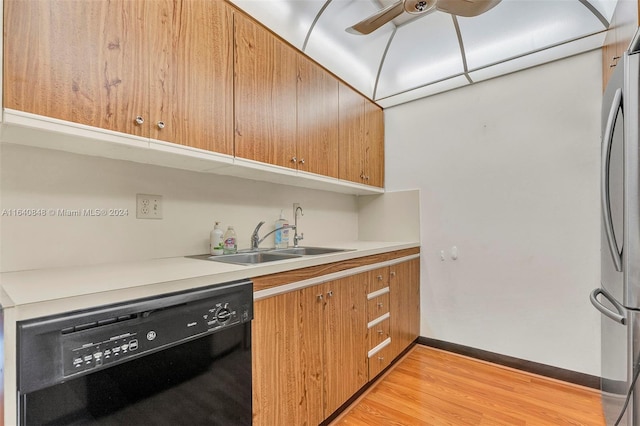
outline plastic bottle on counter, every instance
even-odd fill
[[[284,216],[283,210],[281,210],[279,219],[275,223],[275,227],[277,230],[275,233],[275,247],[278,249],[287,248],[289,239],[289,228],[281,229],[288,225],[288,220]]]
[[[216,221],[213,229],[210,234],[210,255],[223,255],[224,245],[223,232],[220,226],[220,222]]]
[[[228,227],[223,237],[223,254],[233,254],[237,253],[237,237],[233,226],[228,226]]]

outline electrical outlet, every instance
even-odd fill
[[[136,217],[139,219],[162,219],[162,195],[136,194]]]

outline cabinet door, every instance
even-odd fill
[[[254,305],[254,319],[252,324],[253,406],[253,424],[266,426],[279,425],[317,425],[324,419],[322,405],[322,388],[323,384],[322,363],[322,349],[323,345],[322,332],[323,323],[322,318],[324,301],[318,298],[324,289],[321,285],[257,301]]]
[[[298,170],[306,171],[332,177],[338,177],[338,81],[334,77],[312,61],[302,55],[298,55],[297,112],[297,161]]]
[[[384,118],[382,108],[367,100],[365,103],[365,121],[364,162],[364,183],[379,187],[384,187]]]
[[[364,98],[345,84],[340,81],[339,89],[339,178],[342,179],[360,183],[364,183],[364,157],[363,152],[365,119],[364,121]]]
[[[153,0],[147,21],[151,56],[150,96],[151,110],[150,121],[152,138],[181,144],[216,152],[233,155],[233,14],[228,5],[221,1],[195,0]]]
[[[285,167],[295,168],[296,146],[296,107],[297,53],[266,30],[244,16],[235,14],[235,156]]]
[[[415,259],[409,261],[394,265],[390,267],[390,315],[391,353],[392,359],[396,357],[414,341],[419,336],[420,308],[419,259]]]
[[[368,343],[366,313],[367,294],[364,273],[323,284],[326,296],[324,319],[325,364],[324,409],[325,417],[330,415],[345,402],[368,381],[368,372],[367,350]]]
[[[148,3],[143,1],[113,0],[76,1],[72,0],[4,1],[4,107],[120,132],[147,137],[149,132],[148,124],[138,125],[135,120],[136,115],[148,119],[148,50],[146,46],[145,20]]]

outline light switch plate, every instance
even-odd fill
[[[136,217],[139,219],[162,219],[162,195],[136,194]]]

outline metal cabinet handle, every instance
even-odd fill
[[[382,275],[378,275],[377,278],[379,281],[382,281],[383,277]]]
[[[618,110],[621,106],[622,98],[622,93],[620,87],[615,92],[613,102],[610,109],[603,137],[601,167],[601,205],[605,231],[610,253],[615,267],[618,272],[622,272],[622,260],[618,250],[612,220],[612,216],[610,206],[609,177],[611,146],[612,146],[614,129],[617,117]]]
[[[293,157],[292,157],[291,161],[292,163],[296,163],[297,162],[297,158],[295,156]]]
[[[378,334],[381,335],[384,333],[383,330],[378,330]]]
[[[383,307],[383,303],[382,302],[378,302],[377,304],[378,308],[382,308]]]
[[[322,301],[324,298],[325,297],[321,294],[319,294],[318,296],[317,294],[317,299],[318,301]]]
[[[157,126],[159,129],[163,129],[165,127],[165,123],[162,121],[158,121]]]
[[[302,159],[300,159],[299,163],[301,164],[305,164],[305,161],[303,157]]]
[[[144,118],[141,116],[137,116],[135,119],[136,124],[140,125],[144,123]]]
[[[384,357],[382,356],[377,358],[379,359],[377,360],[381,361],[384,361]]]
[[[395,271],[391,271],[390,274],[391,277],[395,277],[396,276],[396,272]]]
[[[333,297],[333,291],[329,291],[327,294],[327,297]]]
[[[590,300],[593,306],[606,316],[623,325],[626,325],[626,318],[624,315],[624,307],[621,305],[607,292],[603,289],[599,288],[592,291],[590,295]],[[600,294],[610,302],[615,307],[618,312],[616,313],[612,311],[602,304],[596,297]]]

